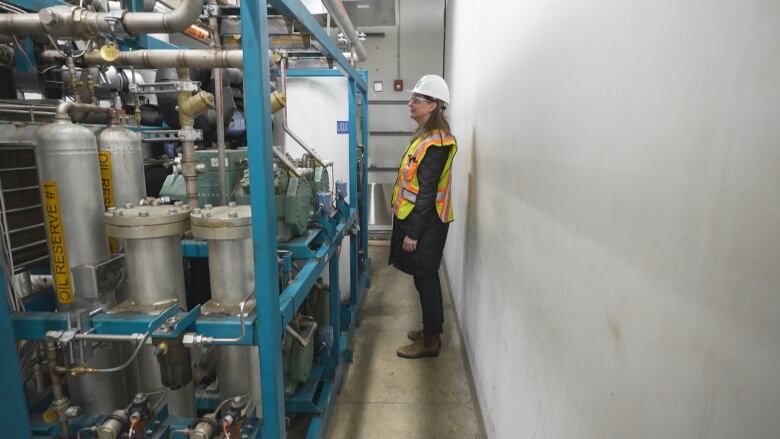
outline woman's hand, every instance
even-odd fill
[[[403,244],[402,246],[405,251],[409,252],[413,252],[416,250],[417,244],[417,240],[412,239],[405,235],[404,239]]]

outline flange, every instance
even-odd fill
[[[135,206],[127,203],[124,208],[109,208],[105,215],[105,220],[107,227],[107,234],[112,237],[123,239],[141,239],[156,238],[179,235],[190,228],[190,216],[191,210],[188,205],[164,206]]]
[[[227,206],[213,207],[208,204],[200,209],[193,209],[190,217],[192,228],[193,237],[205,240],[228,240],[247,239],[252,237],[252,219],[250,206],[243,205],[238,206],[233,201]]]

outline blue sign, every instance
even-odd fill
[[[348,134],[349,132],[349,121],[337,121],[337,134]]]

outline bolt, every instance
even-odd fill
[[[52,11],[47,8],[39,11],[39,16],[41,20],[41,23],[47,26],[55,25],[57,23],[58,19],[57,15]]]
[[[172,215],[172,214],[176,214],[177,213],[177,209],[175,208],[169,208],[168,211],[168,213]]]
[[[182,209],[186,210],[190,210],[191,208],[191,206],[187,204],[183,204],[185,205],[182,205]]]
[[[154,206],[158,206],[160,205],[160,201],[156,199],[154,200],[152,200],[151,205]]]
[[[133,207],[133,203],[125,203],[124,206],[125,209],[131,209]]]
[[[107,212],[112,213],[116,211],[118,209],[115,207],[109,207],[107,210]]]
[[[232,201],[228,203],[228,207],[236,207],[237,205],[237,203],[233,201]]]
[[[214,207],[210,204],[206,204],[204,207],[205,210],[210,210]]]
[[[175,325],[177,320],[175,317],[171,317],[167,319],[166,322],[169,328],[173,328]]]
[[[139,211],[138,214],[139,217],[149,217],[149,211]]]
[[[180,201],[175,201],[174,204],[175,207],[182,207],[183,203]]]
[[[233,219],[238,218],[238,214],[235,212],[228,212],[228,218],[229,218]]]
[[[192,214],[200,214],[201,210],[200,208],[196,208],[192,210]]]
[[[123,210],[119,209],[117,209],[112,212],[112,216],[116,217],[119,216],[123,216]]]

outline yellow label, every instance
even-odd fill
[[[46,223],[48,231],[49,248],[50,252],[52,273],[56,297],[59,303],[66,304],[73,303],[74,299],[70,269],[68,259],[64,230],[62,222],[60,205],[57,185],[55,181],[45,181],[42,186],[45,210]]]
[[[114,206],[113,193],[112,166],[111,155],[111,151],[99,151],[99,163],[101,179],[101,184],[105,209]],[[109,238],[109,247],[111,253],[118,253],[119,247],[116,238]]]
[[[114,206],[113,195],[112,166],[111,155],[111,151],[99,151],[99,161],[101,182],[104,205],[106,209]]]

